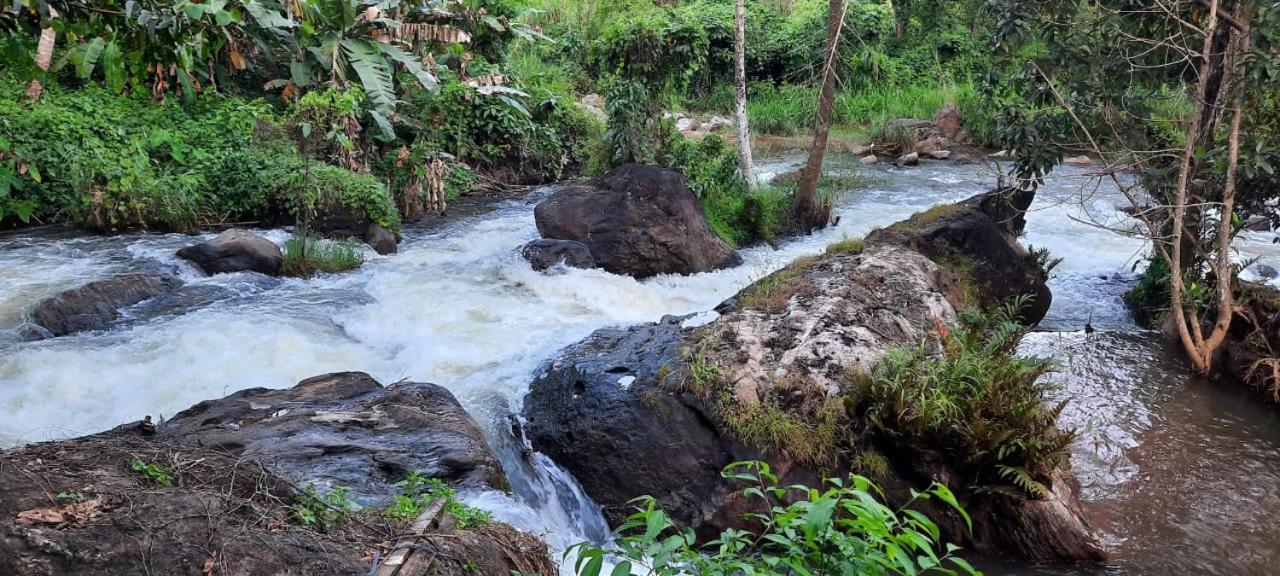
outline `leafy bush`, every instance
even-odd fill
[[[283,249],[283,262],[281,272],[287,276],[308,277],[317,272],[336,273],[357,269],[363,262],[363,256],[358,242],[354,239],[340,240],[325,240],[310,236],[295,236],[286,240]]]
[[[726,576],[742,574],[912,575],[929,573],[978,574],[967,562],[955,554],[960,548],[942,541],[937,526],[925,515],[910,508],[914,503],[935,498],[958,512],[968,522],[969,518],[946,487],[937,482],[896,510],[882,503],[884,496],[871,480],[860,476],[827,479],[821,489],[798,486],[781,487],[767,464],[760,462],[737,462],[726,467],[721,476],[747,483],[741,495],[759,504],[764,513],[749,513],[745,518],[760,523],[759,533],[728,528],[716,539],[699,544],[693,529],[679,529],[650,496],[637,499],[637,511],[617,530],[616,549],[607,550],[583,543],[566,550],[565,561],[573,557],[574,572],[580,576],[600,576],[607,557],[619,560],[613,574],[685,575]]]
[[[11,78],[0,78],[0,181],[7,182],[9,201],[28,203],[31,221],[71,223],[105,230],[144,227],[189,231],[203,223],[244,220],[258,216],[267,202],[264,192],[273,186],[269,176],[237,168],[246,162],[267,160],[254,149],[253,138],[257,123],[274,119],[266,103],[229,98],[204,97],[189,106],[153,103],[144,97],[118,96],[93,85],[76,91],[49,85],[40,103],[21,103],[22,84]],[[228,167],[241,176],[234,183],[225,178]],[[223,197],[221,190],[230,184],[235,192]]]
[[[418,471],[410,471],[403,480],[395,484],[403,491],[395,496],[386,513],[390,517],[404,519],[415,518],[434,502],[442,499],[446,500],[443,510],[456,518],[456,526],[463,529],[481,526],[491,521],[491,513],[463,504],[456,499],[456,491],[441,479],[424,477]]]
[[[378,178],[369,174],[355,172],[327,164],[314,164],[306,171],[295,172],[283,185],[278,194],[281,202],[288,202],[290,211],[296,211],[297,202],[292,201],[300,192],[303,206],[312,211],[321,211],[338,204],[358,218],[365,218],[392,232],[399,230],[401,225],[399,214],[387,189]]]
[[[346,521],[349,515],[361,509],[349,496],[349,488],[340,486],[335,487],[327,493],[319,493],[314,484],[308,484],[303,491],[295,496],[295,502],[292,508],[294,516],[306,526],[318,529],[323,532],[327,532]]]
[[[717,135],[709,135],[701,140],[685,139],[672,130],[664,145],[662,162],[682,172],[687,176],[689,187],[699,199],[709,225],[719,237],[733,247],[772,239],[784,231],[791,223],[791,201],[789,192],[779,188],[764,186],[751,191],[740,173],[738,155]]]
[[[907,450],[934,450],[965,475],[965,482],[986,491],[1038,498],[1048,497],[1051,471],[1066,458],[1076,433],[1058,429],[1056,419],[1067,403],[1048,406],[1046,398],[1051,386],[1038,381],[1051,367],[1050,359],[1018,357],[1016,346],[1027,329],[1015,321],[1024,301],[1014,301],[994,315],[965,309],[958,315],[959,327],[949,331],[942,329],[942,354],[934,357],[926,346],[893,351],[884,358],[872,374],[855,377],[854,392],[872,428],[890,443]]]

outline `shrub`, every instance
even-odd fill
[[[395,496],[386,514],[392,518],[407,519],[417,518],[430,505],[440,499],[445,499],[444,511],[455,517],[457,527],[465,529],[483,525],[491,521],[491,513],[463,504],[456,499],[456,491],[441,479],[424,477],[418,471],[411,471],[396,486],[401,489],[401,493]]]
[[[966,476],[965,482],[985,491],[1037,498],[1048,497],[1051,471],[1066,458],[1076,433],[1058,429],[1056,419],[1066,404],[1046,405],[1049,386],[1038,381],[1052,366],[1048,359],[1019,357],[1015,348],[1027,329],[1015,321],[1024,301],[1019,299],[995,314],[985,314],[969,309],[958,314],[959,326],[949,331],[940,327],[943,353],[935,357],[924,344],[916,348],[892,351],[869,375],[856,379],[853,387],[872,429],[889,442],[906,450],[935,450]]]
[[[29,207],[29,222],[67,223],[107,230],[144,227],[188,231],[206,223],[241,220],[260,215],[267,200],[263,192],[272,186],[270,178],[239,166],[266,159],[255,150],[254,133],[259,121],[275,118],[264,102],[208,96],[184,107],[175,102],[156,104],[141,96],[119,96],[95,85],[72,91],[54,84],[47,87],[43,99],[36,103],[21,102],[22,84],[11,78],[0,77],[0,180],[7,182],[9,200]],[[229,166],[237,176],[233,183],[225,176]],[[220,192],[229,184],[236,192],[225,196]]]
[[[274,200],[285,207],[296,216],[299,209],[308,210],[312,215],[338,205],[351,212],[354,217],[366,219],[390,231],[398,231],[401,225],[400,216],[386,187],[375,177],[369,174],[359,173],[328,164],[312,163],[305,171],[300,164],[296,171],[286,177],[278,187]]]
[[[716,539],[699,544],[693,529],[679,529],[650,496],[636,499],[636,511],[617,531],[616,550],[606,550],[584,543],[568,548],[564,561],[573,560],[574,572],[580,576],[600,576],[607,555],[620,560],[612,574],[646,573],[661,576],[691,575],[726,576],[741,574],[821,574],[910,575],[938,572],[969,574],[978,573],[956,553],[959,547],[941,540],[938,527],[925,515],[909,508],[918,502],[937,498],[969,522],[969,518],[946,487],[936,482],[897,511],[883,504],[884,495],[869,479],[860,476],[827,479],[821,488],[798,486],[781,487],[767,464],[760,462],[737,462],[726,467],[721,476],[746,483],[742,496],[759,504],[764,512],[750,513],[745,517],[761,526],[759,533],[728,528]]]
[[[363,257],[359,243],[355,239],[339,240],[324,240],[310,236],[295,236],[285,241],[283,252],[282,274],[289,276],[308,277],[317,272],[336,273],[357,269],[363,262]]]
[[[309,483],[302,492],[295,496],[295,503],[292,507],[293,515],[306,526],[318,529],[323,532],[327,532],[346,521],[350,514],[361,509],[349,496],[349,488],[338,486],[325,493],[319,493],[314,484]]]

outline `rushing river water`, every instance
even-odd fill
[[[501,445],[502,414],[518,408],[534,371],[558,350],[598,328],[708,310],[738,290],[799,256],[818,253],[829,243],[897,221],[933,204],[956,201],[990,188],[994,178],[986,167],[931,163],[914,169],[879,168],[871,172],[881,182],[849,194],[838,206],[839,226],[774,248],[745,249],[743,267],[688,277],[659,277],[642,282],[597,271],[532,272],[515,249],[536,236],[530,200],[507,202],[491,213],[430,231],[407,231],[399,255],[373,256],[358,272],[303,280],[276,280],[245,273],[204,278],[172,253],[194,239],[179,235],[128,235],[108,238],[40,232],[0,235],[0,411],[0,447],[98,431],[149,414],[172,414],[192,404],[253,386],[286,387],[308,376],[339,370],[364,370],[385,383],[405,378],[435,382],[450,388]],[[1051,282],[1056,300],[1041,330],[1026,339],[1023,352],[1057,357],[1060,394],[1073,400],[1062,424],[1081,429],[1072,460],[1084,487],[1087,511],[1116,553],[1110,572],[1130,574],[1264,574],[1280,560],[1280,427],[1275,412],[1237,388],[1191,378],[1158,337],[1135,327],[1120,301],[1144,244],[1085,224],[1090,219],[1125,226],[1121,199],[1105,187],[1092,186],[1079,170],[1061,170],[1042,190],[1030,214],[1025,243],[1047,247],[1064,260]],[[137,269],[178,272],[188,284],[177,301],[140,306],[114,330],[34,342],[25,341],[24,313],[36,300],[89,281]],[[515,494],[471,494],[467,499],[503,520],[543,536],[557,553],[573,542],[604,537],[604,522],[565,473],[544,460],[523,466],[507,446],[498,445]],[[1244,251],[1280,268],[1280,253],[1260,234],[1245,238]],[[992,573],[1027,574],[1039,568],[992,561]],[[778,171],[794,166],[797,159],[783,159],[767,166]],[[1088,337],[1080,330],[1089,319],[1099,331]],[[282,242],[285,233],[271,230],[267,236]],[[1074,572],[1044,568],[1046,575]]]

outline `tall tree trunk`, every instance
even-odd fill
[[[823,81],[819,99],[813,140],[807,164],[803,171],[795,200],[796,215],[807,232],[823,227],[828,223],[829,212],[820,205],[816,196],[825,156],[834,101],[837,86],[836,59],[845,15],[845,0],[829,0],[829,11],[827,25],[827,36],[823,59]]]
[[[56,31],[51,27],[42,29],[39,40],[36,52],[35,61],[36,65],[43,71],[47,72],[50,67],[56,39]],[[43,90],[43,85],[39,79],[33,79],[26,89],[27,96],[33,101],[37,101],[41,98]]]
[[[746,75],[745,66],[745,0],[735,0],[735,81],[736,85],[735,96],[737,131],[741,170],[750,188],[755,188],[757,184],[752,155],[747,107]]]

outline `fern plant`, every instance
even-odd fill
[[[1076,432],[1057,428],[1057,421],[1067,402],[1048,403],[1051,387],[1039,378],[1053,367],[1049,359],[1020,357],[1015,349],[1028,328],[1016,323],[1017,313],[1026,303],[1026,299],[1015,299],[993,314],[967,309],[958,314],[959,326],[952,330],[938,329],[943,353],[935,356],[927,345],[891,352],[877,367],[869,382],[860,387],[862,409],[876,433],[888,442],[912,449],[935,451],[947,458],[952,466],[963,473],[967,482],[981,491],[1002,493],[1019,497],[1046,498],[1050,493],[1050,476],[1054,468],[1067,457]]]

